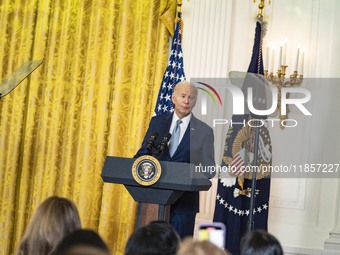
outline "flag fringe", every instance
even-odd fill
[[[262,38],[266,37],[264,36],[266,35],[268,22],[263,20],[264,19],[258,16],[257,15],[255,21],[260,23],[261,26],[261,30]]]

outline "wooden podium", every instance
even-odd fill
[[[144,225],[155,220],[164,220],[168,222],[170,209],[171,204],[175,203],[180,196],[186,191],[207,191],[211,186],[211,181],[201,172],[195,171],[195,167],[193,164],[173,162],[164,161],[160,161],[162,172],[158,181],[151,186],[142,186],[134,180],[132,173],[132,168],[133,164],[136,159],[132,158],[127,158],[107,156],[101,174],[103,181],[108,183],[123,184],[135,201],[139,203],[136,227]]]

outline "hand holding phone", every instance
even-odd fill
[[[203,224],[199,225],[198,234],[198,239],[201,241],[207,240],[219,247],[219,248],[224,249],[226,237],[226,228],[224,224],[219,222],[212,222],[214,223],[207,224]]]

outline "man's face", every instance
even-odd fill
[[[182,118],[190,114],[196,102],[197,96],[195,89],[192,89],[189,84],[177,84],[174,92],[172,96],[172,100],[175,105],[175,111],[178,117]]]

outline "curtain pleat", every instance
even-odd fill
[[[167,64],[169,32],[159,17],[166,11],[174,18],[176,5],[171,4],[175,0],[95,0],[0,0],[0,81],[4,80],[23,64],[31,60],[43,60],[43,64],[0,101],[0,254],[13,254],[27,225],[36,209],[43,200],[52,195],[63,196],[73,200],[79,209],[83,226],[98,231],[115,254],[123,254],[126,241],[134,228],[136,212],[136,204],[122,185],[103,183],[100,175],[106,155],[132,157],[140,145],[152,114],[163,73]]]

